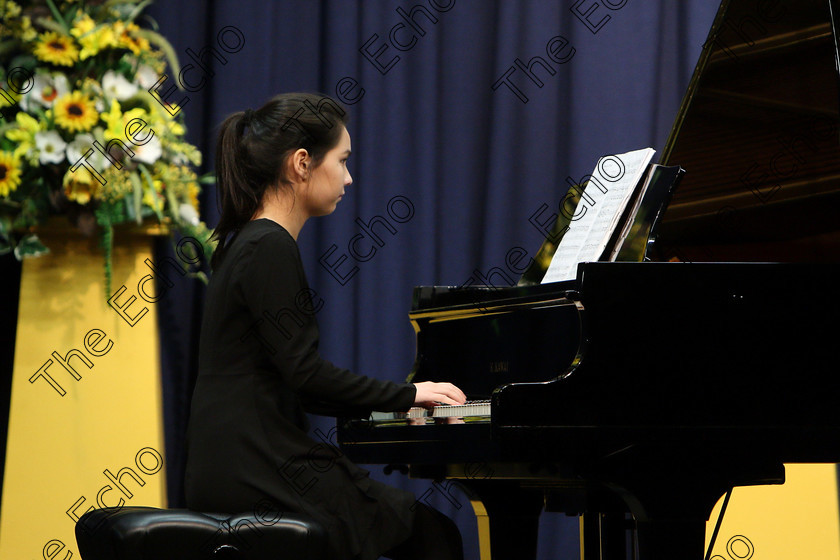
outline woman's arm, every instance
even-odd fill
[[[251,254],[235,273],[234,283],[248,310],[255,329],[263,342],[262,351],[286,384],[312,406],[330,406],[332,410],[342,410],[348,407],[383,411],[406,410],[415,402],[418,391],[413,383],[399,384],[354,374],[346,369],[339,368],[321,357],[318,351],[319,334],[315,317],[296,301],[296,296],[308,289],[296,244],[286,231],[278,228],[257,240]]]

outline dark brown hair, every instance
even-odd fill
[[[235,235],[251,218],[259,207],[265,192],[272,188],[288,188],[291,183],[286,175],[287,161],[290,155],[300,148],[306,149],[312,159],[312,169],[318,167],[326,154],[338,144],[347,121],[347,113],[339,103],[325,95],[305,93],[288,93],[277,95],[256,111],[246,110],[229,115],[221,124],[217,140],[215,165],[216,171],[217,204],[220,208],[221,217],[210,239],[219,240],[210,264],[214,269],[221,263],[224,252],[232,240],[227,240],[230,234]]]

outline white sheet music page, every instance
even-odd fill
[[[589,180],[583,190],[580,201],[571,222],[554,255],[542,283],[554,282],[575,279],[578,263],[596,261],[603,252],[645,170],[656,152],[651,147],[622,154],[604,156],[600,158]]]

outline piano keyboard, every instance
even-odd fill
[[[429,418],[452,418],[475,417],[490,417],[490,411],[491,407],[490,400],[476,400],[468,401],[462,405],[440,405],[436,406],[431,410],[421,407],[413,407],[407,412],[373,412],[371,415],[371,420],[376,421],[382,421],[406,419]]]
[[[460,417],[469,416],[490,416],[490,400],[477,400],[475,401],[468,401],[462,405],[440,405],[434,407],[430,416],[436,418]],[[418,409],[427,413],[429,411],[420,407],[414,407],[410,410]]]

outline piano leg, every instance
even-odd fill
[[[705,539],[706,520],[702,518],[695,519],[677,519],[637,521],[637,531],[639,547],[639,556],[641,560],[703,560]]]
[[[725,455],[732,465],[726,464],[722,467],[684,450],[680,451],[674,446],[669,457],[658,457],[651,450],[644,454],[640,445],[622,454],[624,461],[611,471],[603,470],[598,475],[623,497],[635,520],[640,560],[704,560],[706,522],[716,502],[732,487],[759,484],[782,484],[784,480],[784,466],[774,461],[741,457],[732,452]]]
[[[494,481],[490,484],[476,480],[460,481],[469,497],[477,518],[481,560],[536,560],[539,518],[544,504],[544,496],[542,490],[522,488],[517,482]]]
[[[590,512],[580,515],[580,532],[581,560],[626,560],[627,556],[626,542],[627,532],[625,517],[623,513],[605,513]]]

